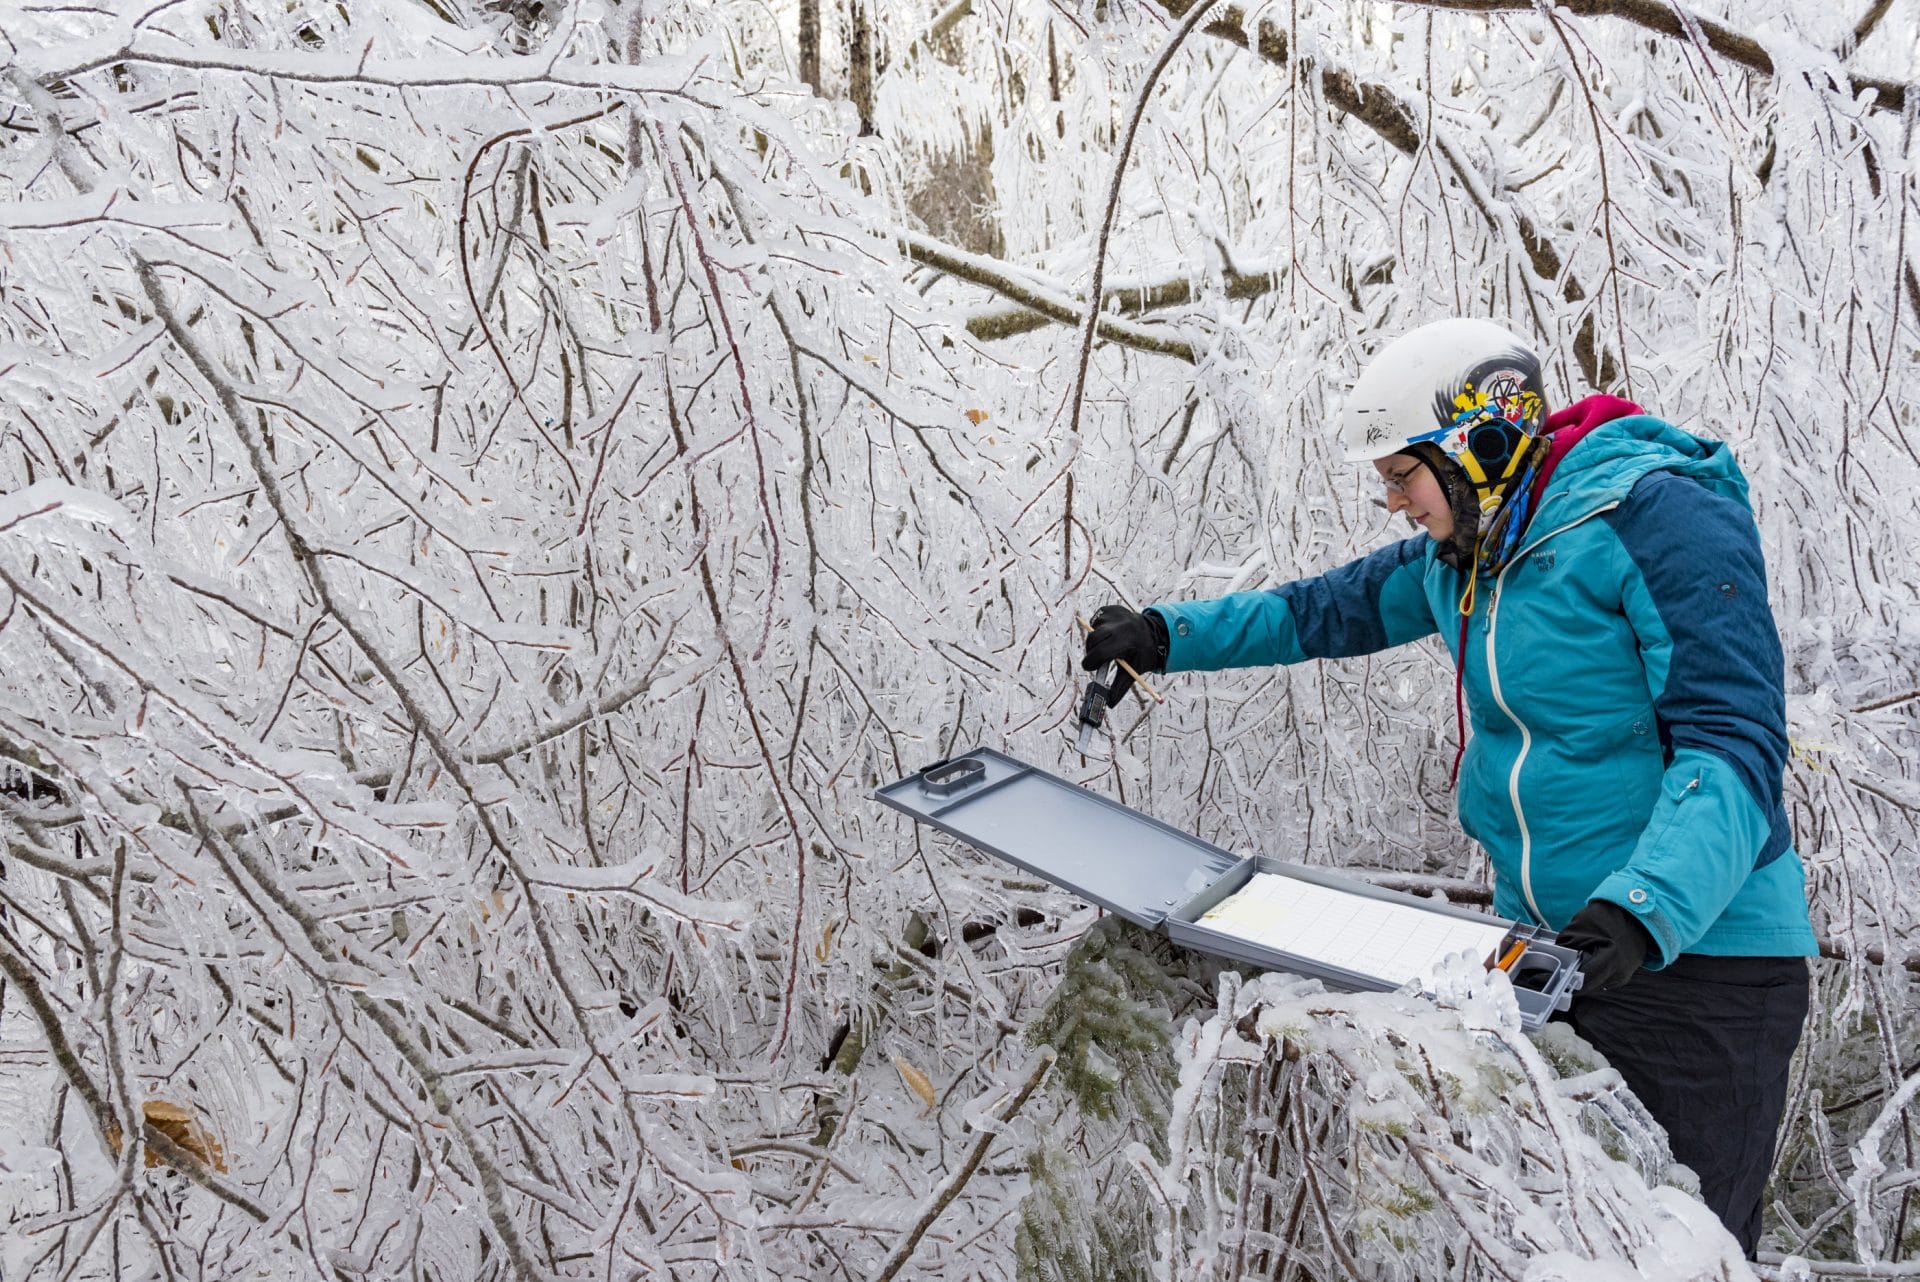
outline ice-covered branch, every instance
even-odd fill
[[[1264,1217],[1304,1193],[1318,1234],[1304,1249],[1336,1257],[1347,1276],[1410,1280],[1444,1276],[1496,1279],[1588,1277],[1605,1268],[1648,1282],[1752,1280],[1738,1246],[1702,1205],[1677,1188],[1662,1134],[1613,1073],[1592,1074],[1595,1056],[1562,1025],[1536,1042],[1518,1034],[1503,974],[1464,987],[1455,1009],[1417,997],[1345,996],[1320,992],[1317,982],[1268,975],[1243,983],[1223,975],[1220,1010],[1180,1042],[1181,1082],[1171,1126],[1171,1159],[1152,1176],[1182,1199],[1241,1189],[1238,1199],[1216,1204],[1224,1221],[1211,1234],[1264,1250],[1276,1238]],[[1273,1125],[1233,1107],[1256,1082]]]
[[[893,1250],[871,1276],[871,1282],[890,1282],[910,1260],[927,1232],[971,1180],[1000,1134],[997,1128],[981,1127],[962,1160],[925,1201],[918,1215]],[[1054,1064],[1051,1051],[1042,1051],[1036,1057],[1036,1063],[1026,1078],[1007,1100],[994,1111],[993,1120],[1003,1127],[1019,1114]]]
[[[33,51],[18,58],[18,67],[38,80],[71,80],[113,66],[152,67],[199,74],[224,73],[299,84],[362,86],[406,90],[550,87],[640,94],[681,95],[698,69],[698,63],[655,62],[642,66],[613,63],[592,63],[534,55],[445,53],[434,56],[393,58],[310,51],[260,50],[118,41],[109,38]]]
[[[1330,432],[1344,381],[1382,337],[1439,314],[1494,314],[1553,341],[1568,386],[1628,364],[1663,418],[1733,444],[1767,545],[1795,718],[1785,793],[1824,944],[1808,1050],[1795,1074],[1766,1244],[1842,1264],[1864,1232],[1889,1271],[1908,1270],[1920,1173],[1900,1143],[1911,1116],[1915,764],[1913,389],[1901,356],[1919,310],[1902,123],[1862,80],[1913,40],[1911,12],[1863,0],[1844,13],[1754,0],[1771,80],[1712,23],[1586,0],[1536,16],[1470,0],[1367,9],[1010,4],[987,21],[862,0],[876,68],[869,121],[795,84],[780,11],[753,3],[196,5],[25,8],[5,26],[0,395],[0,906],[19,1055],[0,1067],[10,1277],[189,1276],[269,1250],[337,1276],[922,1277],[1341,1272],[1392,1280],[1653,1268],[1687,1211],[1659,1181],[1619,1078],[1556,1039],[1504,1042],[1470,1011],[1292,993],[1280,1028],[1215,995],[1219,961],[1126,933],[1056,887],[898,823],[872,789],[970,743],[997,745],[1219,844],[1344,866],[1383,886],[1487,902],[1434,750],[1452,716],[1450,665],[1433,642],[1325,665],[1190,677],[1101,771],[1066,751],[1079,608],[1259,587],[1341,564],[1392,536]],[[1187,17],[1214,37],[1167,60],[1134,140],[1100,289],[1086,291],[1124,119],[1169,31]],[[1005,1132],[1023,1033],[1061,1058]],[[1061,325],[1093,332],[1078,439],[1058,430],[1079,355]],[[140,1119],[147,1106],[218,1138],[226,1171]],[[1072,470],[1073,518],[1038,531],[1032,513]],[[1061,528],[1089,587],[1059,599]],[[205,1174],[268,1220],[185,1184]]]
[[[1700,45],[1739,66],[1771,77],[1779,72],[1765,43],[1720,21],[1663,0],[1558,0],[1555,8],[1576,16],[1618,19],[1674,40]],[[1911,87],[1907,82],[1838,72],[1850,96],[1871,95],[1870,109],[1896,114],[1903,113]],[[1530,0],[1394,0],[1404,7],[1470,13],[1535,12],[1539,6]],[[1855,44],[1878,23],[1870,12],[1856,28]]]
[[[949,246],[922,234],[904,230],[896,234],[906,254],[914,261],[993,292],[1019,304],[1026,311],[1060,324],[1078,326],[1086,323],[1084,303],[1020,277],[993,260]],[[1130,348],[1192,362],[1197,359],[1194,346],[1183,339],[1106,315],[1099,316],[1097,335]],[[999,322],[989,319],[969,321],[968,330],[984,340],[1003,337]]]
[[[1207,273],[1200,272],[1146,284],[1113,285],[1103,290],[1103,314],[1114,311],[1126,316],[1138,316],[1148,312],[1188,306],[1208,294]],[[1075,324],[1081,319],[1073,316],[1057,317],[1023,306],[971,313],[966,322],[969,333],[985,341],[1013,338],[1053,324]],[[1279,287],[1281,275],[1278,271],[1248,272],[1227,265],[1218,274],[1218,295],[1239,302],[1259,298]]]

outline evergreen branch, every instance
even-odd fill
[[[1308,1136],[1307,1118],[1302,1094],[1296,1090],[1291,1096],[1293,1124],[1297,1149],[1301,1156],[1300,1173],[1310,1195],[1311,1203],[1321,1227],[1323,1243],[1335,1257],[1347,1277],[1355,1282],[1370,1282],[1374,1275],[1365,1270],[1351,1254],[1334,1219],[1328,1199],[1317,1172],[1322,1164],[1313,1156]]]

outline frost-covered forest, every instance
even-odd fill
[[[1920,212],[1914,168],[1920,9],[1886,0],[1293,0],[1250,8],[1220,0],[569,0],[8,0],[0,17],[0,1279],[32,1278],[1677,1279],[1920,1277],[1920,1022],[1909,993],[1920,964]],[[1382,339],[1440,315],[1495,315],[1540,344],[1559,400],[1607,389],[1737,449],[1753,484],[1786,649],[1793,750],[1786,791],[1823,945],[1757,1266],[1741,1260],[1618,1077],[1561,1028],[1529,1040],[1485,980],[1437,1004],[1222,970],[878,807],[869,792],[960,747],[999,746],[1229,848],[1343,866],[1381,883],[1484,904],[1486,867],[1451,819],[1452,671],[1437,641],[1361,661],[1169,680],[1167,706],[1119,711],[1103,761],[1071,751],[1079,613],[1288,580],[1403,536],[1331,438],[1337,397]]]

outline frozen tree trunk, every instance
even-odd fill
[[[798,25],[799,73],[801,78],[817,95],[821,93],[820,58],[820,0],[801,0],[800,4]]]
[[[875,135],[874,120],[873,46],[870,9],[866,4],[856,0],[850,11],[849,66],[849,96],[858,111],[860,137],[869,137]]]

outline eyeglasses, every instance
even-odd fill
[[[1416,472],[1426,465],[1424,460],[1415,460],[1412,464],[1394,475],[1383,475],[1381,479],[1386,490],[1391,494],[1405,496]]]

